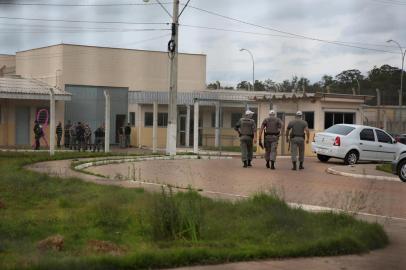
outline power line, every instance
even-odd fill
[[[180,24],[180,26],[200,29],[211,30],[229,32],[248,34],[263,36],[267,36],[284,38],[293,39],[302,39],[308,40],[308,38],[304,38],[302,37],[285,35],[277,34],[262,33],[246,31],[238,30],[227,29],[212,27],[198,26],[192,25]],[[323,40],[323,42],[327,42],[331,44],[348,47],[366,50],[374,51],[379,52],[392,53],[396,54],[398,52],[384,50],[380,49],[371,48],[363,47],[355,45],[350,45],[353,44],[359,44],[363,45],[361,43],[353,42],[335,41],[331,41]],[[384,45],[380,45],[379,46],[395,48],[392,46]],[[315,41],[321,41],[319,40],[312,40]],[[374,45],[372,46],[376,46],[378,45]]]
[[[404,2],[397,1],[381,0],[367,0],[369,1],[382,4],[397,6],[406,6],[406,3]]]
[[[115,3],[95,4],[66,4],[46,3],[24,3],[4,2],[0,2],[0,5],[17,6],[46,6],[67,7],[104,7],[125,6],[155,6],[160,4],[158,3]],[[161,2],[161,4],[173,4],[173,2]]]
[[[359,49],[379,52],[392,53],[396,53],[394,52],[377,49],[368,48],[354,45],[352,45],[342,42],[325,40],[320,38],[307,36],[277,29],[275,28],[264,26],[239,19],[220,14],[215,12],[204,9],[194,6],[189,5],[189,9],[190,8],[215,16],[247,25],[252,26],[270,31],[271,31],[286,35],[302,39],[314,41],[331,44],[341,46]]]
[[[36,21],[57,22],[79,23],[85,23],[106,24],[120,24],[141,25],[169,25],[169,23],[148,22],[138,22],[118,21],[98,21],[80,20],[76,20],[58,19],[54,19],[36,18],[16,17],[14,17],[0,16],[0,19],[15,20]]]

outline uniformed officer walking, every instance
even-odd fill
[[[306,143],[309,144],[309,132],[308,125],[306,121],[302,120],[302,112],[298,111],[296,114],[296,119],[290,122],[287,127],[286,136],[286,141],[291,144],[291,157],[293,166],[291,170],[297,170],[297,155],[299,151],[299,163],[300,161],[299,169],[304,169],[303,164],[304,160],[305,138],[306,137]],[[306,132],[306,136],[305,135]]]
[[[262,123],[259,135],[259,145],[265,148],[265,153],[266,167],[275,170],[275,162],[276,160],[278,143],[281,129],[283,128],[283,121],[275,116],[275,110],[270,110],[269,113],[269,117],[265,118]],[[264,131],[264,146],[262,143],[262,134]],[[271,162],[271,167],[270,164],[270,160]]]
[[[248,109],[245,113],[245,116],[238,121],[234,129],[238,132],[240,138],[241,154],[244,169],[252,166],[253,150],[253,144],[256,143],[256,126],[255,122],[252,118],[254,113]]]

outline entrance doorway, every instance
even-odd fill
[[[118,114],[120,115],[116,115],[115,128],[115,135],[116,133],[115,139],[115,143],[119,143],[119,130],[120,128],[125,126],[126,115]]]
[[[30,108],[28,107],[16,107],[16,124],[15,137],[16,145],[29,145],[30,143]]]
[[[179,133],[178,131],[179,136],[179,140],[178,145],[181,146],[186,146],[186,115],[179,115]]]

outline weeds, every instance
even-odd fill
[[[161,193],[154,194],[138,189],[130,189],[86,183],[74,178],[64,179],[26,171],[20,167],[33,162],[49,160],[47,155],[24,154],[7,156],[0,154],[0,198],[5,207],[0,210],[0,269],[140,269],[163,268],[200,264],[302,256],[322,256],[364,252],[385,246],[388,240],[381,226],[356,220],[348,215],[328,213],[317,214],[289,208],[277,192],[267,194],[261,193],[251,198],[237,201],[216,201],[202,197],[190,188],[184,192],[175,193],[172,187],[162,189]],[[64,250],[39,253],[35,243],[53,235],[61,235],[64,239]],[[115,257],[97,253],[88,247],[88,243],[111,243],[111,247],[125,247],[125,252]],[[75,156],[56,155],[56,159]],[[138,171],[134,173],[129,172],[136,178]]]
[[[174,194],[172,187],[169,187],[167,192],[162,186],[161,196],[156,197],[151,214],[151,223],[154,239],[159,240],[186,240],[196,242],[200,239],[203,220],[202,199],[200,195],[190,189],[187,192]]]

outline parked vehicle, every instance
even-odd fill
[[[398,175],[400,179],[404,182],[406,182],[406,153],[400,154],[399,157],[395,160],[392,162],[392,172],[397,175]]]
[[[394,137],[396,141],[406,145],[406,134],[402,134],[398,135],[394,136]]]
[[[345,164],[350,165],[355,164],[359,161],[393,161],[401,154],[406,152],[406,145],[399,143],[385,131],[381,129],[373,127],[360,125],[338,124],[326,129],[324,132],[316,133],[312,145],[312,151],[317,154],[318,159],[322,162],[326,162],[331,158],[343,159]]]

